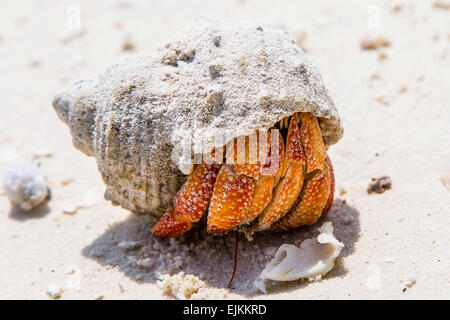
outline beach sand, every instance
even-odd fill
[[[61,299],[174,299],[171,293],[158,287],[159,273],[166,274],[163,288],[171,285],[167,275],[178,275],[171,281],[187,287],[191,298],[312,299],[426,299],[450,297],[449,269],[450,265],[450,192],[443,181],[450,175],[450,33],[448,27],[450,11],[429,1],[331,1],[189,1],[110,1],[1,1],[0,7],[0,176],[12,162],[29,160],[38,165],[50,184],[51,198],[47,205],[26,213],[12,207],[0,188],[0,299],[49,299],[48,286],[61,287]],[[204,231],[196,230],[177,240],[157,240],[149,232],[152,223],[104,200],[104,186],[94,160],[82,154],[73,147],[69,130],[57,117],[51,105],[54,94],[78,80],[95,78],[120,56],[151,51],[163,45],[169,37],[199,16],[215,19],[261,19],[283,26],[305,50],[318,68],[338,107],[345,132],[342,140],[328,149],[336,174],[336,198],[331,212],[314,226],[279,236],[259,233],[251,243],[240,235],[237,272],[231,290],[225,289],[234,267],[220,238],[207,236]],[[337,239],[346,245],[337,260],[335,268],[319,282],[300,281],[276,284],[263,296],[252,284],[281,243],[296,244],[318,234],[317,228],[325,221],[332,221]],[[391,176],[392,188],[381,194],[368,194],[367,187],[372,177]],[[361,50],[360,41],[366,35],[384,37],[391,45],[372,50]],[[225,238],[230,250],[235,246],[233,233]],[[79,206],[75,213],[62,213],[70,205]]]

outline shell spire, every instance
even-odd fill
[[[68,90],[62,92],[55,97],[53,101],[53,106],[60,119],[69,126],[73,139],[74,146],[81,151],[89,156],[93,156],[93,139],[95,119],[95,108],[94,81],[79,81],[71,86]]]

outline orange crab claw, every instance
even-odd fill
[[[192,226],[192,222],[185,217],[181,215],[176,213],[173,209],[169,209],[161,218],[152,228],[151,231],[154,236],[161,237],[175,237],[180,235],[190,230]]]
[[[223,165],[218,175],[210,205],[207,224],[207,232],[213,234],[223,234],[228,232],[241,223],[248,211],[254,190],[253,179],[244,175],[239,175],[235,173],[231,165]]]
[[[197,166],[184,184],[178,192],[173,202],[175,208],[167,211],[156,225],[152,228],[151,232],[156,236],[163,237],[172,237],[180,235],[189,230],[194,222],[198,222],[205,212],[207,208],[214,190],[214,186],[219,170],[221,166],[217,164],[208,164],[204,163]]]
[[[284,169],[284,176],[280,181],[276,187],[271,201],[260,216],[258,221],[257,230],[263,230],[267,229],[276,221],[284,216],[294,204],[299,195],[303,185],[306,160],[305,154],[303,150],[300,132],[298,115],[294,114],[291,118],[289,126],[286,144],[286,149]]]
[[[314,175],[311,179],[306,182],[306,186],[302,192],[302,196],[300,201],[294,209],[280,220],[272,225],[271,230],[276,231],[287,231],[302,226],[311,225],[317,221],[325,210],[330,198],[330,192],[333,184],[332,171],[331,167],[328,161],[326,161],[324,170]]]
[[[307,173],[311,173],[315,170],[323,170],[325,165],[326,153],[321,131],[317,118],[310,113],[303,113],[300,115],[301,125],[300,132],[304,150],[306,155]]]

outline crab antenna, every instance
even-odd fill
[[[235,235],[235,245],[234,260],[234,264],[232,276],[227,286],[227,288],[230,288],[236,272],[237,265],[237,261],[238,245],[238,233],[236,230]]]

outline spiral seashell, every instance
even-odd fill
[[[322,81],[321,77],[304,53],[287,34],[283,29],[268,24],[251,21],[225,23],[201,19],[186,27],[183,32],[152,54],[121,58],[96,80],[78,82],[56,96],[53,105],[61,120],[69,126],[75,147],[87,155],[95,157],[106,186],[105,198],[131,211],[159,216],[170,206],[177,191],[185,180],[185,174],[192,172],[193,166],[188,160],[200,153],[207,154],[216,146],[224,145],[235,137],[250,134],[258,129],[267,129],[297,112],[310,112],[318,118],[324,142],[326,147],[337,142],[342,136],[343,132],[336,107]],[[195,149],[195,145],[201,145],[201,149]]]

